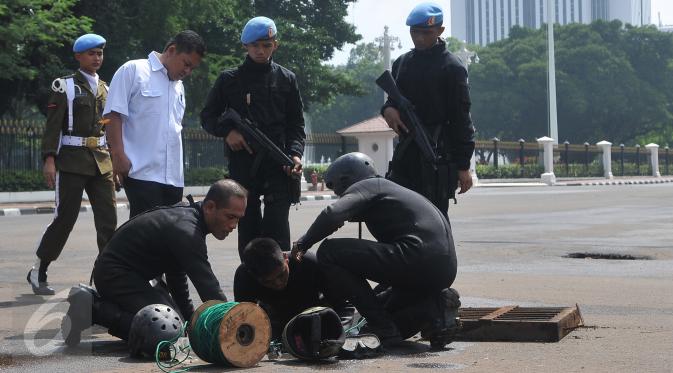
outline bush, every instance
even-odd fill
[[[519,178],[538,178],[544,172],[544,168],[542,165],[532,164],[524,164],[523,170],[519,164],[508,164],[499,166],[497,169],[492,165],[477,165],[476,168],[477,176],[481,179]]]
[[[579,163],[572,163],[568,165],[568,172],[566,172],[565,164],[554,164],[554,172],[557,177],[602,177],[604,173],[603,168],[602,162],[592,162],[588,164],[588,169],[585,164]]]
[[[228,176],[228,172],[225,168],[211,167],[204,168],[191,168],[185,170],[185,186],[208,186],[212,184],[216,181]]]
[[[15,192],[26,191],[47,190],[47,188],[41,170],[23,170],[21,171],[2,171],[0,178],[0,192]]]

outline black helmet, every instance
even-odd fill
[[[153,304],[145,307],[136,313],[132,321],[128,342],[129,349],[132,356],[136,357],[144,354],[148,356],[154,357],[157,345],[162,341],[174,340],[182,332],[183,322],[180,316],[172,307],[161,304]]]
[[[341,156],[334,161],[328,168],[324,176],[326,186],[334,191],[336,195],[340,196],[353,184],[359,181],[376,176],[377,172],[374,166],[372,159],[368,156],[362,153],[357,152],[353,152]]]
[[[286,350],[299,359],[312,360],[325,359],[337,355],[344,343],[345,339],[345,333],[340,318],[335,311],[330,308],[324,307],[313,307],[304,311],[290,320],[285,327],[282,334],[283,344]]]

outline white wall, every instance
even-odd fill
[[[360,134],[356,135],[358,142],[358,151],[371,157],[375,164],[376,169],[380,175],[384,175],[388,169],[388,162],[392,159],[393,149],[393,144],[394,132],[390,131],[391,132],[380,132],[372,134]]]

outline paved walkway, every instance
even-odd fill
[[[44,214],[52,214],[55,209],[53,200],[54,196],[53,191],[36,191],[38,192],[0,193],[0,216],[10,216]],[[673,183],[673,176],[655,177],[639,176],[641,177],[621,177],[612,179],[596,178],[584,178],[580,179],[568,178],[558,178],[554,187],[567,186],[611,186]],[[538,179],[480,179],[476,187],[491,188],[520,187],[547,186]],[[302,191],[301,201],[329,200],[338,198],[329,190],[323,191]],[[198,198],[204,196],[208,187],[185,187],[185,195],[191,194]],[[117,197],[117,209],[128,209],[128,203],[123,190]],[[79,212],[91,212],[92,208],[85,197]]]

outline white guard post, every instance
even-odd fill
[[[604,173],[604,177],[608,179],[613,179],[613,175],[611,169],[612,164],[611,159],[611,149],[612,143],[604,140],[595,144],[602,149],[603,154],[602,158]]]
[[[553,169],[553,153],[554,139],[545,136],[537,139],[538,144],[543,145],[544,157],[543,156],[544,163],[544,172],[541,176],[542,182],[548,185],[554,185],[556,181],[555,175]]]
[[[661,177],[661,175],[659,171],[659,167],[658,154],[659,145],[652,143],[650,143],[645,146],[650,152],[651,156],[651,160],[652,174],[653,177]]]
[[[475,187],[478,183],[478,176],[476,170],[476,154],[473,150],[473,153],[470,162],[470,174],[472,179],[473,185]]]

